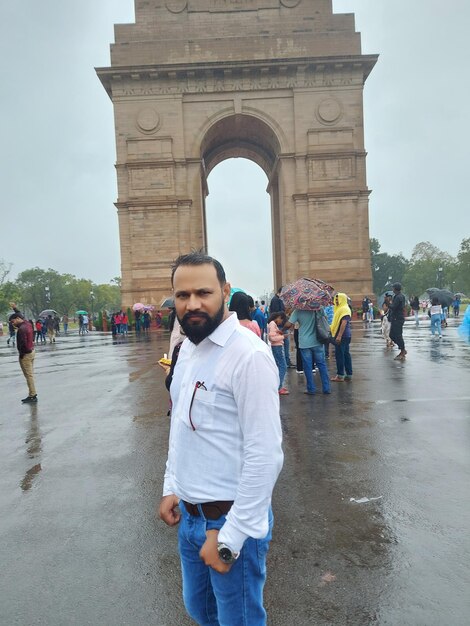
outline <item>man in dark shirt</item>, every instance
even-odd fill
[[[400,283],[394,283],[393,288],[394,294],[390,309],[389,319],[391,323],[390,334],[390,339],[397,345],[401,352],[394,358],[401,360],[405,359],[407,352],[405,348],[405,344],[403,338],[403,326],[405,319],[405,298],[401,291],[402,287]]]
[[[269,309],[269,313],[280,312],[285,312],[285,305],[284,303],[279,296],[282,290],[282,287],[279,287],[276,294],[273,297],[270,303]]]
[[[27,397],[21,400],[24,403],[36,403],[38,399],[35,387],[33,367],[35,354],[34,348],[33,329],[29,321],[25,320],[20,312],[16,308],[14,313],[10,315],[9,320],[17,330],[17,334],[16,338],[19,355],[19,363],[27,382],[29,392]]]

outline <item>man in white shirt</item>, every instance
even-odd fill
[[[268,346],[249,330],[240,325],[236,315],[226,310],[231,288],[219,261],[200,253],[192,253],[178,258],[171,271],[177,317],[186,335],[174,370],[170,388],[172,407],[169,452],[159,513],[162,520],[170,526],[179,525],[178,537],[182,569],[184,603],[189,614],[198,624],[210,626],[266,625],[266,614],[263,604],[263,590],[266,577],[265,565],[272,527],[271,494],[283,463],[278,387],[278,371]]]

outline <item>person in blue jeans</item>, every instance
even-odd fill
[[[323,394],[331,394],[330,380],[325,358],[325,349],[322,343],[318,340],[316,332],[316,320],[317,316],[326,316],[322,308],[318,311],[306,311],[298,309],[294,309],[284,329],[291,327],[297,322],[299,326],[299,347],[302,359],[307,388],[304,393],[308,395],[315,395],[317,391],[312,370],[315,363],[320,375]]]
[[[266,578],[266,557],[271,537],[272,520],[271,503],[272,492],[283,463],[279,394],[279,374],[270,349],[255,333],[241,325],[236,314],[229,311],[227,305],[231,290],[221,263],[199,251],[177,258],[172,269],[171,280],[174,291],[176,315],[185,337],[173,369],[169,368],[167,382],[172,401],[169,450],[159,511],[160,518],[172,528],[179,524],[178,541],[182,575],[184,604],[190,617],[200,626],[266,626],[267,617],[263,602],[263,590]]]
[[[285,335],[284,334],[284,326],[287,322],[287,318],[285,312],[274,312],[269,316],[268,331],[268,337],[274,359],[279,371],[279,395],[288,395],[289,391],[284,386],[284,380],[287,370],[287,366],[284,348]]]
[[[352,379],[352,361],[350,353],[351,331],[351,310],[348,304],[347,295],[343,293],[337,293],[334,299],[334,314],[333,321],[331,325],[331,331],[335,348],[335,353],[337,373],[331,380],[335,382],[341,382]]]

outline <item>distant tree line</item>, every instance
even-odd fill
[[[374,293],[378,295],[390,289],[394,282],[402,283],[404,292],[409,295],[422,295],[428,288],[435,287],[448,289],[454,293],[460,292],[470,296],[470,238],[463,238],[457,256],[453,257],[448,253],[441,250],[428,241],[416,244],[409,260],[402,254],[391,255],[380,250],[381,246],[377,239],[371,238],[370,243]]]
[[[0,314],[5,315],[10,308],[9,303],[13,301],[25,312],[35,318],[45,309],[54,309],[61,315],[65,313],[72,317],[77,310],[83,309],[88,311],[97,313],[103,310],[113,311],[121,308],[121,297],[120,278],[115,278],[108,284],[95,284],[90,280],[79,278],[71,274],[61,274],[52,269],[44,270],[37,267],[23,271],[17,276],[16,280],[8,280],[12,265],[0,260]]]

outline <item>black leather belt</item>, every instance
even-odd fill
[[[233,501],[217,501],[199,504],[201,505],[192,504],[183,500],[184,507],[189,514],[195,516],[200,516],[200,512],[198,506],[200,506],[206,519],[214,520],[219,519],[222,515],[226,515],[229,511],[233,504]]]

